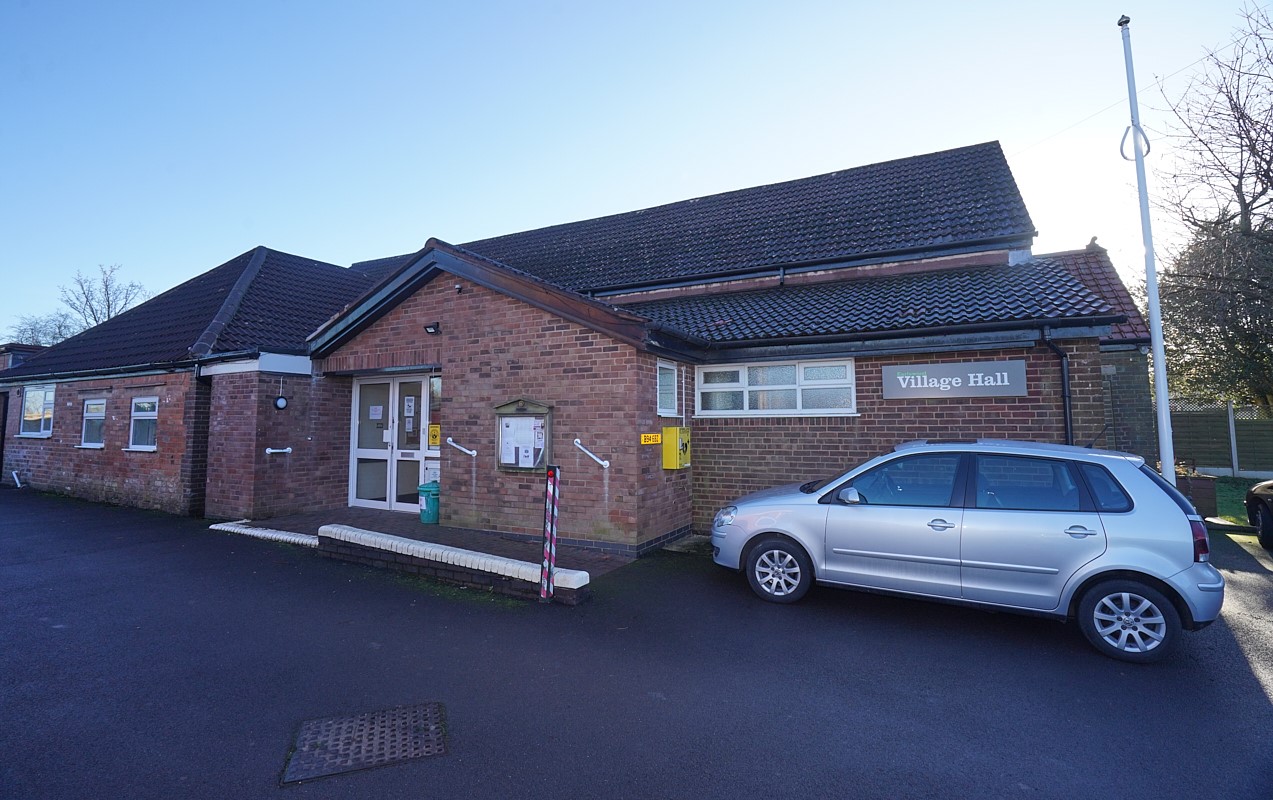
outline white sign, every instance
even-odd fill
[[[384,405],[373,405],[369,407],[369,419],[374,421],[383,419],[384,413]]]
[[[404,399],[404,416],[410,418],[415,416],[416,402],[416,398],[413,396],[406,396]]]
[[[999,396],[1027,396],[1025,361],[1021,360],[996,362],[924,364],[882,367],[883,399],[990,397]]]

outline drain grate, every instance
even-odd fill
[[[439,703],[425,703],[350,716],[310,720],[302,723],[282,779],[284,784],[446,754],[444,707]]]

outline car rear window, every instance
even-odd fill
[[[1113,476],[1105,469],[1099,465],[1087,463],[1079,463],[1080,468],[1086,480],[1098,512],[1125,512],[1132,509],[1132,501],[1130,497]]]
[[[1198,513],[1189,500],[1159,474],[1147,465],[1142,465],[1140,468],[1143,473],[1150,477],[1153,482],[1161,488],[1182,510],[1187,515],[1192,515],[1196,516]]]

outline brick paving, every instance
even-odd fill
[[[496,532],[457,528],[421,523],[417,514],[349,507],[332,511],[310,512],[275,517],[247,523],[255,527],[316,535],[324,524],[341,524],[392,535],[535,563],[542,563],[542,543],[524,540]],[[584,548],[559,545],[557,549],[557,563],[559,567],[587,571],[593,579],[632,562],[633,557]]]

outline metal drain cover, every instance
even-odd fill
[[[444,707],[439,703],[425,703],[350,716],[310,720],[302,723],[282,779],[284,784],[392,764],[430,756],[444,755],[446,751]]]

